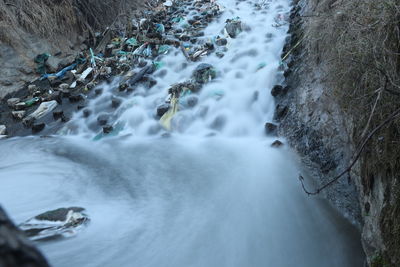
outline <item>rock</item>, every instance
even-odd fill
[[[53,117],[56,121],[57,120],[63,117],[64,113],[62,110],[56,110],[58,111],[54,111],[53,113]]]
[[[7,100],[7,104],[10,108],[14,108],[15,105],[20,102],[20,98],[11,98]]]
[[[281,141],[277,140],[275,141],[271,144],[271,147],[278,148],[284,145],[283,144]]]
[[[104,127],[103,125],[103,132],[104,134],[108,134],[112,132],[113,130],[113,126],[109,125],[105,125]]]
[[[24,117],[26,113],[26,111],[13,111],[12,114],[13,118],[18,120],[22,120]]]
[[[4,86],[9,86],[13,85],[13,82],[11,80],[3,79],[5,80],[0,80],[0,84]]]
[[[68,90],[70,86],[68,85],[70,84],[65,83],[61,83],[63,84],[60,84],[58,88],[59,88],[60,91]]]
[[[94,90],[95,94],[97,95],[101,95],[103,91],[103,90],[104,89],[98,88]]]
[[[70,96],[70,92],[69,89],[62,89],[60,90],[61,94],[61,97],[64,98],[68,98]]]
[[[61,208],[43,213],[32,218],[20,225],[20,227],[30,239],[35,240],[42,240],[74,236],[83,226],[89,222],[88,216],[84,213],[84,209],[79,207],[72,207],[68,208]]]
[[[34,124],[33,124],[32,128],[32,132],[35,133],[37,133],[41,131],[45,128],[45,123],[36,123]]]
[[[87,109],[83,110],[83,117],[88,118],[91,114],[92,113],[91,110]]]
[[[283,87],[280,85],[276,85],[272,88],[271,93],[271,95],[275,97],[276,97],[282,94],[283,92]]]
[[[227,39],[223,38],[219,38],[216,40],[216,44],[219,46],[223,46],[227,45]]]
[[[70,55],[70,56],[65,57],[59,60],[58,67],[58,69],[62,69],[71,65],[75,62],[75,57],[74,55]]]
[[[33,74],[33,70],[31,68],[24,66],[20,67],[17,69],[22,73],[26,75],[30,75]]]
[[[49,265],[44,257],[24,235],[12,222],[8,217],[4,210],[0,206],[0,242],[1,246],[0,253],[0,266],[9,267],[49,267]]]
[[[62,60],[58,58],[53,56],[51,56],[47,59],[46,64],[49,73],[56,73],[58,71],[59,65],[61,61]]]
[[[118,98],[114,98],[114,96],[111,101],[111,104],[112,108],[117,108],[121,105],[122,101],[122,100]]]
[[[266,123],[265,126],[265,131],[266,135],[272,136],[276,136],[277,134],[277,125],[272,123]]]
[[[284,105],[278,104],[275,111],[275,119],[279,121],[280,120],[284,118],[287,114],[289,110],[288,106]]]
[[[89,82],[86,86],[87,90],[89,90],[89,91],[95,88],[95,86],[96,86],[94,82]]]
[[[192,78],[198,83],[202,84],[206,83],[211,80],[216,78],[216,71],[212,65],[204,63],[202,63],[196,68],[192,75]]]
[[[51,101],[53,100],[57,101],[58,104],[61,104],[62,103],[62,99],[61,95],[62,95],[60,91],[56,91],[52,93],[47,99],[47,101]]]
[[[7,131],[7,129],[5,125],[0,125],[0,135],[6,135]]]
[[[77,95],[73,95],[69,96],[69,101],[72,103],[74,103],[84,100],[84,99],[83,95],[79,94]]]
[[[242,25],[241,21],[234,19],[232,20],[228,19],[225,27],[226,31],[231,38],[236,38],[238,35],[242,30]]]
[[[99,125],[106,125],[109,119],[109,115],[105,114],[101,114],[103,115],[99,115],[97,119],[97,121]]]
[[[24,110],[27,106],[25,102],[20,102],[16,104],[15,103],[14,108],[16,110]]]
[[[163,104],[157,107],[157,116],[160,117],[161,117],[169,110],[170,106],[169,104]]]

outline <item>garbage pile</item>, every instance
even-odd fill
[[[49,127],[61,128],[60,124],[69,120],[72,113],[83,108],[85,116],[90,116],[90,111],[85,110],[85,102],[92,97],[101,94],[101,90],[93,90],[100,82],[109,82],[115,77],[121,78],[118,88],[118,92],[133,92],[138,85],[153,86],[158,82],[150,75],[163,66],[162,58],[172,50],[178,48],[189,61],[196,61],[207,55],[214,53],[219,57],[223,57],[226,50],[229,38],[236,38],[244,28],[239,18],[228,20],[221,34],[210,39],[204,38],[204,30],[209,23],[223,12],[223,8],[214,0],[176,1],[166,1],[151,12],[147,12],[140,18],[134,18],[127,26],[125,31],[110,29],[96,35],[99,41],[97,46],[83,51],[75,57],[68,57],[69,63],[65,59],[62,63],[54,64],[49,64],[53,57],[46,53],[38,55],[34,60],[36,64],[36,70],[41,76],[27,87],[26,94],[21,97],[13,97],[7,100],[7,104],[12,120],[9,124],[14,124],[13,129],[18,128],[15,124],[21,124],[32,133],[38,133]],[[197,103],[197,98],[193,94],[200,90],[202,85],[216,78],[217,73],[213,66],[204,63],[199,65],[188,81],[180,84],[174,85],[169,89],[169,96],[166,103],[157,108],[157,114],[160,118],[161,125],[167,130],[171,130],[171,119],[180,108],[191,107]],[[103,134],[111,134],[115,127],[108,122],[103,127]],[[113,100],[112,107],[119,108],[118,100]],[[3,134],[10,131],[1,128]]]

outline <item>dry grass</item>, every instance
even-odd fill
[[[305,16],[307,25],[305,34],[309,42],[304,45],[309,56],[313,60],[312,64],[321,65],[326,71],[326,81],[329,86],[328,94],[338,100],[344,110],[353,121],[355,126],[353,136],[356,143],[361,141],[368,133],[388,117],[392,112],[400,107],[400,2],[396,0],[353,0],[349,1],[339,0],[314,0],[314,9],[312,13]],[[373,177],[382,177],[389,180],[385,183],[392,186],[400,184],[400,119],[397,119],[376,135],[366,150],[362,158],[362,177],[364,186],[371,185]],[[390,258],[400,264],[400,248],[389,248]],[[386,202],[400,197],[393,192],[387,197]],[[389,216],[399,216],[400,207],[395,207],[396,213]],[[365,195],[371,193],[369,188],[364,188]],[[391,240],[384,240],[389,244]]]
[[[359,142],[366,134],[396,109],[400,107],[400,3],[396,0],[360,0],[346,1],[324,0],[316,4],[314,13],[308,17],[310,26],[305,33],[310,41],[306,46],[307,51],[313,60],[313,64],[324,64],[327,68],[326,80],[330,86],[332,96],[338,98],[344,110],[353,117],[356,127],[354,134],[354,139]],[[395,152],[400,150],[400,124],[397,119],[389,129],[379,135],[381,143],[376,144],[383,159],[389,160],[393,159],[398,160]],[[399,166],[398,162],[388,162],[386,163]]]
[[[127,15],[139,7],[143,7],[146,1],[134,0],[33,0],[0,0],[0,41],[8,44],[14,47],[18,47],[25,42],[23,40],[27,32],[51,41],[61,37],[67,37],[78,34],[89,33],[93,35],[94,31],[101,30],[110,25],[117,19],[126,19],[127,17],[120,16],[122,13]]]

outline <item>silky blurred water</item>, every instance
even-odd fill
[[[223,29],[227,18],[239,17],[250,29],[229,42],[225,57],[220,59],[213,55],[203,58],[202,62],[212,64],[218,71],[218,78],[205,86],[199,94],[199,104],[193,108],[179,111],[175,118],[172,133],[167,137],[154,116],[155,109],[167,96],[167,89],[171,84],[186,81],[199,62],[181,66],[186,60],[178,50],[163,57],[165,76],[158,75],[156,86],[149,90],[141,88],[126,98],[115,116],[117,120],[125,123],[124,130],[115,137],[92,141],[97,132],[90,129],[97,117],[85,119],[78,112],[64,131],[70,135],[61,137],[39,138],[18,138],[0,141],[0,202],[18,224],[42,212],[61,207],[78,206],[85,207],[92,222],[74,238],[57,241],[37,243],[54,266],[169,266],[173,267],[184,266],[239,266],[362,266],[364,259],[357,230],[319,198],[310,198],[305,195],[297,179],[299,166],[288,148],[275,149],[269,146],[275,139],[264,137],[264,123],[272,120],[274,105],[270,90],[273,85],[280,82],[279,61],[287,30],[285,19],[290,9],[288,0],[244,1],[220,0],[226,12],[206,29],[205,38],[215,36]],[[104,85],[102,96],[92,101],[89,106],[98,114],[105,110],[103,103],[112,96],[116,84]],[[262,9],[255,9],[254,3],[263,3]]]

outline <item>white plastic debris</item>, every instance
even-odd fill
[[[57,101],[54,100],[50,101],[41,103],[37,110],[36,110],[31,114],[27,117],[38,119],[44,116],[50,112],[55,109],[58,104]]]
[[[169,0],[167,1],[163,4],[163,5],[167,7],[171,7],[173,4],[173,2]]]

